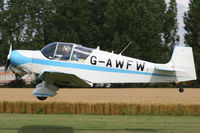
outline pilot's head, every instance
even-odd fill
[[[62,49],[63,53],[69,53],[71,49],[71,47],[67,45],[68,46],[64,45]]]

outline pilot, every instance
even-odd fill
[[[71,54],[70,50],[71,52],[71,47],[67,45],[68,46],[64,45],[62,49],[63,55],[61,58],[62,60],[66,60],[70,59],[70,52]]]

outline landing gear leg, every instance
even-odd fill
[[[182,87],[183,86],[178,83],[175,84],[179,87],[179,92],[182,93],[184,92],[184,88]]]

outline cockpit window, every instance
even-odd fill
[[[80,47],[76,47],[75,50],[83,51],[84,52],[91,53],[93,49],[84,47],[82,46],[78,46]]]
[[[61,59],[62,60],[66,60],[70,59],[72,49],[73,45],[64,43],[59,43],[59,45],[57,46],[56,53],[55,57],[56,55],[56,57]]]
[[[86,60],[88,56],[89,56],[93,49],[81,46],[78,46],[74,48],[72,55],[71,60],[80,61],[85,61],[85,58]]]
[[[44,47],[41,51],[44,56],[50,59],[57,59],[66,60],[70,59],[72,49],[73,45],[74,44],[68,43],[54,42],[52,43],[51,43]]]
[[[93,49],[81,46],[82,45],[78,45],[71,43],[54,42],[52,43],[51,43],[44,47],[41,51],[43,55],[49,59],[61,60],[65,60],[80,61],[84,61],[90,54],[93,50]]]
[[[55,49],[57,44],[58,43],[54,42],[52,43],[51,43],[44,47],[41,51],[44,56],[50,59],[53,59],[54,57]]]

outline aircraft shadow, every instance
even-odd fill
[[[118,130],[116,129],[92,129],[94,130],[88,129],[83,129],[73,130],[73,128],[71,127],[60,126],[44,125],[28,125],[30,126],[25,126],[19,129],[10,128],[0,129],[0,131],[1,133],[1,130],[4,131],[18,130],[18,132],[16,133],[155,133],[159,131],[156,129],[141,128],[125,129]]]
[[[25,126],[19,129],[18,132],[19,133],[73,133],[73,128],[71,127],[60,126],[44,125],[28,125],[30,126]]]

